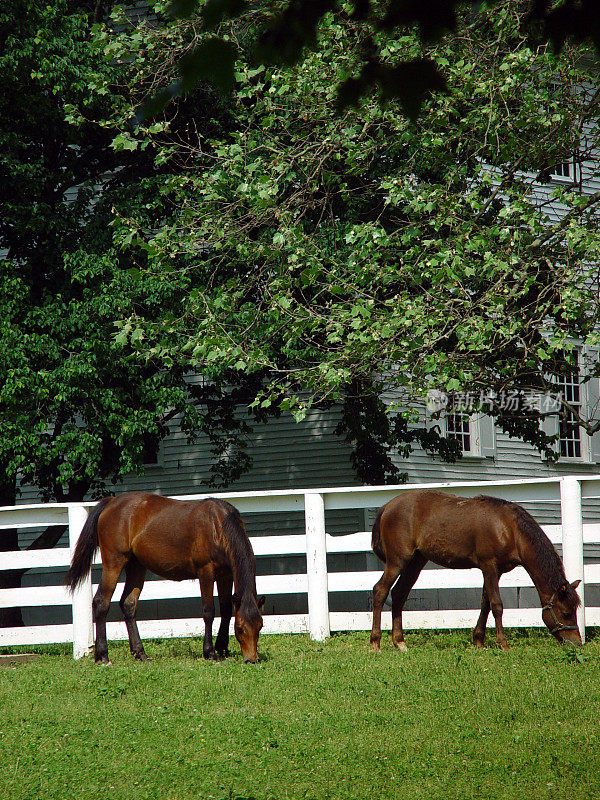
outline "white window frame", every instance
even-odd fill
[[[553,168],[555,170],[559,167],[561,171],[552,171],[550,174],[550,179],[555,182],[563,183],[571,185],[574,185],[578,183],[580,178],[580,166],[577,161],[576,154],[573,154],[570,159],[561,162]],[[563,171],[568,168],[568,175]]]
[[[463,412],[454,412],[461,414],[467,418],[469,429],[470,450],[461,449],[463,458],[482,458],[483,456],[481,441],[481,436],[480,415],[475,413],[468,415]],[[444,412],[438,421],[442,436],[447,439],[454,438],[449,434],[448,427],[448,412]]]
[[[557,449],[559,457],[559,463],[592,463],[592,449],[590,437],[584,429],[579,425],[580,444],[581,456],[574,456],[562,455],[561,449],[560,426],[561,420],[559,415],[556,419],[558,438],[555,445]],[[579,403],[580,415],[585,419],[588,413],[589,407],[588,388],[589,382],[583,382],[583,373],[585,367],[583,349],[580,345],[575,348],[577,356],[577,366],[579,381]]]
[[[470,450],[461,450],[461,456],[466,459],[471,459],[483,461],[487,459],[495,459],[497,455],[496,450],[496,436],[494,419],[480,410],[475,410],[470,413],[463,412],[468,419],[469,428]],[[437,427],[441,438],[448,439],[448,433],[447,416],[448,412],[447,405],[448,399],[446,393],[438,392],[439,398],[435,398],[435,393],[429,397],[425,406],[425,424],[428,429]],[[436,452],[427,450],[430,456],[435,457]]]

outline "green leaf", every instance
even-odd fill
[[[159,90],[153,95],[147,98],[136,110],[134,116],[134,125],[138,126],[155,117],[162,113],[170,101],[180,94],[181,87],[179,82],[178,82]]]

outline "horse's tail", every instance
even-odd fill
[[[81,583],[91,568],[92,560],[98,545],[98,532],[97,528],[99,516],[113,497],[105,497],[91,510],[83,527],[75,548],[71,564],[65,579],[65,584],[71,592]]]
[[[372,550],[379,559],[384,562],[386,561],[385,553],[382,547],[380,528],[380,521],[384,507],[382,507],[377,513],[375,521],[372,530]]]

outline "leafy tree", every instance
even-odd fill
[[[495,10],[497,3],[493,0],[484,4],[476,0],[430,0],[423,2],[360,0],[267,0],[258,4],[243,0],[172,0],[167,9],[171,16],[179,18],[199,16],[206,31],[218,30],[221,24],[260,9],[262,23],[253,30],[252,41],[254,55],[264,64],[293,65],[301,61],[309,50],[319,50],[326,37],[321,38],[323,22],[328,14],[335,13],[340,27],[350,30],[360,26],[361,36],[354,63],[345,75],[338,76],[338,103],[343,107],[378,90],[384,98],[395,97],[410,118],[418,116],[423,101],[430,93],[447,90],[444,73],[437,61],[429,56],[427,48],[449,32],[461,31],[461,26]],[[556,53],[560,52],[566,42],[589,43],[600,50],[600,18],[595,0],[566,0],[556,3],[546,0],[529,0],[512,5],[521,10],[520,30],[535,47],[550,42]],[[192,87],[207,75],[220,84],[232,79],[233,62],[229,38],[222,35],[195,45],[180,64],[180,78],[170,85],[170,90],[153,97],[149,110],[165,104],[175,95]],[[411,54],[401,53],[391,60],[381,39],[401,37],[413,33],[422,47]]]
[[[266,411],[290,411],[300,418],[311,403],[341,402],[346,410],[340,431],[353,443],[360,477],[372,482],[399,477],[390,454],[397,447],[406,455],[414,441],[453,458],[457,453],[409,409],[431,389],[485,393],[548,391],[547,374],[565,369],[564,354],[572,351],[572,339],[596,343],[597,302],[588,287],[599,245],[596,208],[600,195],[585,195],[578,185],[548,186],[552,166],[573,156],[587,161],[596,147],[598,98],[578,50],[567,45],[558,57],[545,45],[534,45],[522,31],[525,8],[507,1],[461,25],[459,33],[426,50],[449,87],[446,96],[425,106],[418,122],[409,122],[393,99],[384,106],[372,98],[339,116],[335,110],[337,84],[361,62],[362,28],[330,14],[320,24],[320,50],[292,69],[266,68],[250,54],[254,28],[262,23],[260,11],[241,16],[227,33],[236,51],[234,95],[228,96],[205,84],[167,112],[160,131],[124,127],[131,114],[120,117],[122,146],[156,148],[157,158],[170,174],[163,189],[178,212],[177,220],[156,230],[142,212],[119,217],[115,231],[124,250],[144,255],[143,273],[173,277],[174,269],[190,283],[179,318],[131,314],[123,321],[120,335],[147,365],[188,365],[215,382],[253,375],[261,385],[251,406]],[[206,43],[201,22],[194,18],[170,26],[116,35],[106,28],[99,36],[114,58],[128,64],[131,108],[137,108],[158,85],[173,86],[182,59]],[[539,428],[540,413],[501,409],[492,403],[489,409],[503,429],[553,456],[552,443]],[[424,49],[417,35],[395,36],[383,31],[378,34],[379,51],[390,65],[418,57]],[[211,118],[212,131],[206,133],[204,111],[209,94],[220,97],[222,113]],[[553,216],[551,200],[564,208],[560,218]],[[396,414],[389,416],[386,395],[391,393]],[[581,420],[590,432],[599,427],[595,421]],[[546,185],[546,200],[533,190]]]
[[[135,149],[126,134],[119,136],[103,120],[127,103],[123,68],[91,38],[98,5],[63,0],[54,4],[13,1],[4,4],[0,16],[2,51],[0,74],[4,76],[1,115],[6,122],[0,134],[0,253],[0,307],[3,321],[0,330],[0,416],[3,434],[0,440],[0,465],[11,486],[18,472],[21,482],[38,485],[43,499],[72,500],[105,491],[105,486],[141,468],[145,449],[168,434],[168,422],[178,413],[183,413],[183,427],[191,435],[209,427],[206,412],[199,410],[198,402],[222,403],[218,412],[211,409],[210,431],[217,448],[226,451],[219,434],[221,420],[231,427],[231,389],[221,391],[218,385],[190,387],[185,365],[140,366],[131,358],[132,352],[115,333],[114,319],[139,311],[148,317],[178,315],[190,286],[184,270],[174,279],[138,269],[139,255],[114,247],[112,227],[133,201],[136,214],[142,209],[148,225],[164,225],[178,214],[164,190],[165,177],[151,150]],[[225,474],[227,465],[217,459],[216,468]],[[236,387],[242,395],[246,381]]]
[[[1,506],[15,503],[18,481],[38,486],[42,500],[71,501],[99,495],[125,475],[143,468],[144,452],[168,434],[170,419],[181,412],[184,429],[192,435],[209,426],[215,449],[216,476],[234,473],[246,464],[243,449],[232,456],[225,446],[232,431],[245,425],[233,419],[231,388],[220,392],[219,387],[189,387],[184,364],[139,366],[131,357],[133,350],[115,338],[114,319],[139,312],[151,319],[177,313],[184,303],[189,283],[183,273],[173,282],[162,273],[140,272],[131,253],[115,248],[112,235],[113,207],[127,214],[130,184],[135,185],[135,200],[149,217],[165,220],[174,213],[161,196],[161,176],[152,154],[111,145],[116,133],[102,123],[124,100],[121,67],[93,45],[92,32],[101,4],[59,0],[51,4],[35,0],[7,0],[0,9],[0,112],[3,122],[0,132],[0,497]],[[62,535],[62,528],[49,528],[30,546],[51,548]],[[18,549],[17,530],[1,532],[0,549]],[[197,403],[205,396],[215,406],[221,394],[227,395],[212,418]],[[22,572],[0,572],[3,587],[19,585]],[[2,614],[2,624],[20,624],[19,609]]]

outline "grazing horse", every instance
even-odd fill
[[[373,624],[370,642],[374,650],[380,650],[382,607],[392,586],[392,642],[400,650],[406,650],[402,624],[402,610],[408,595],[428,560],[448,568],[479,568],[483,574],[484,583],[480,615],[473,633],[473,643],[478,647],[483,647],[488,616],[491,608],[495,620],[497,643],[506,651],[508,647],[502,624],[503,607],[499,589],[499,577],[520,564],[528,572],[538,592],[543,609],[541,618],[557,640],[582,645],[581,637],[577,626],[576,611],[581,602],[576,591],[579,581],[571,584],[567,581],[562,563],[551,542],[531,515],[516,503],[481,495],[470,500],[431,490],[409,490],[391,500],[379,510],[372,531],[372,549],[385,564],[384,574],[373,589]]]
[[[81,532],[65,582],[73,590],[89,572],[95,550],[99,546],[102,560],[102,576],[93,603],[93,614],[96,625],[95,662],[109,663],[106,633],[106,619],[111,599],[121,572],[125,568],[125,585],[120,604],[126,622],[131,652],[137,660],[147,660],[136,622],[137,605],[148,568],[161,577],[172,580],[199,579],[205,628],[203,654],[206,659],[228,655],[229,628],[233,602],[235,617],[234,629],[245,661],[254,663],[258,660],[257,643],[262,623],[263,598],[258,599],[256,592],[256,562],[241,516],[234,506],[217,498],[197,502],[179,501],[144,492],[129,492],[116,497],[104,497],[91,511]],[[213,593],[216,580],[220,604],[221,622],[216,641],[216,652],[213,646],[212,627],[215,612]],[[231,594],[234,583],[236,594]]]

